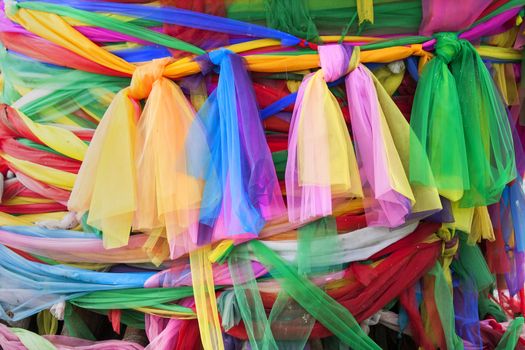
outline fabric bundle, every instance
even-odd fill
[[[523,90],[524,0],[450,2],[438,0],[298,1],[281,0],[179,1],[4,0],[0,18],[0,308],[0,347],[8,349],[336,349],[524,349],[523,318],[525,311],[524,141]]]

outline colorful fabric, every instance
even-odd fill
[[[0,347],[18,349],[237,349],[404,348],[407,334],[422,349],[505,349],[525,347],[522,328],[525,311],[525,228],[523,221],[525,167],[523,89],[524,0],[473,1],[405,0],[308,1],[284,0],[180,1],[2,0],[0,27],[0,319],[11,322],[36,315],[35,330],[0,325]],[[146,347],[123,340],[97,341],[97,331],[88,328],[79,308],[107,316],[107,327],[118,333],[126,326],[144,330],[149,342]],[[397,331],[394,341],[375,329],[378,323]],[[57,336],[61,319],[71,337]],[[380,318],[395,315],[395,322]]]

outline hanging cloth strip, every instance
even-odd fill
[[[410,127],[382,86],[364,66],[357,66],[359,59],[359,48],[354,48],[352,52],[344,45],[325,45],[319,47],[319,54],[326,81],[332,82],[351,71],[346,78],[346,84],[352,128],[356,145],[358,163],[365,194],[364,202],[368,225],[395,227],[403,224],[410,213],[412,218],[426,216],[440,209],[441,205],[436,189],[429,186],[425,187],[415,184],[411,187],[405,174],[408,170],[408,147],[404,144],[409,140]],[[421,163],[421,168],[430,173],[428,161]],[[415,145],[417,152],[422,155],[421,145]]]
[[[294,223],[305,222],[315,218],[327,216],[332,214],[332,200],[336,198],[350,198],[363,196],[357,163],[352,143],[339,103],[327,86],[327,81],[336,80],[345,73],[346,67],[338,73],[331,66],[338,70],[348,62],[343,62],[335,65],[325,59],[320,61],[323,68],[304,77],[298,92],[290,127],[288,146],[288,158],[286,168],[286,193],[288,205],[288,214],[290,222]],[[339,58],[344,61],[344,55]]]
[[[137,205],[133,225],[134,230],[149,232],[159,230],[165,230],[172,257],[177,255],[179,251],[186,251],[197,244],[198,228],[198,215],[200,207],[203,187],[202,172],[196,172],[192,169],[203,167],[209,155],[203,130],[195,118],[195,112],[178,85],[162,76],[164,68],[170,61],[165,58],[139,67],[135,72],[130,87],[130,92],[137,91],[139,99],[148,98],[137,125],[136,166]],[[195,149],[190,152],[187,143],[191,133],[191,143]]]
[[[249,238],[256,237],[267,221],[284,217],[285,209],[270,151],[266,142],[254,93],[242,58],[227,49],[220,49],[209,53],[209,60],[220,67],[219,81],[216,91],[212,93],[199,112],[199,119],[206,129],[207,141],[213,151],[211,155],[211,166],[207,171],[200,217],[200,232],[203,243],[210,242],[212,234],[222,238],[242,237]]]
[[[319,46],[321,65],[325,71],[326,81],[333,81],[350,70],[346,80],[346,86],[352,130],[356,146],[358,163],[364,192],[364,204],[368,225],[394,227],[403,224],[407,215],[411,212],[411,206],[415,201],[406,176],[383,113],[380,106],[370,72],[362,65],[358,65],[359,59],[359,48],[353,48],[351,61],[345,46],[340,45]]]
[[[515,177],[515,162],[513,150],[512,136],[505,108],[485,65],[471,44],[464,40],[458,40],[454,33],[442,33],[437,35],[436,57],[428,63],[420,78],[417,88],[410,121],[415,133],[411,140],[411,146],[418,142],[422,144],[428,156],[437,187],[441,195],[453,201],[459,201],[462,207],[482,206],[494,203],[498,200],[505,185]],[[432,185],[432,180],[427,173],[423,173],[419,167],[423,159],[411,149],[410,180],[425,185]],[[449,101],[445,105],[442,101]]]
[[[131,227],[148,232],[157,232],[165,228],[172,255],[177,252],[177,247],[186,248],[190,241],[196,242],[199,210],[203,184],[200,178],[190,175],[185,143],[190,129],[197,149],[203,153],[194,152],[192,162],[197,164],[207,160],[204,135],[194,117],[195,112],[177,85],[161,75],[170,59],[160,59],[138,67],[135,71],[130,87],[120,91],[109,107],[96,131],[76,180],[69,203],[69,209],[81,213],[89,211],[87,223],[103,231],[105,248],[116,248],[127,244]],[[144,110],[140,113],[139,101],[148,97]]]
[[[218,315],[212,267],[208,257],[210,250],[210,245],[206,246],[190,252],[190,262],[194,295],[201,340],[204,350],[224,350],[224,345]]]

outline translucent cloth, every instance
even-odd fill
[[[220,66],[220,74],[217,89],[208,99],[199,112],[199,117],[206,130],[207,141],[212,151],[210,165],[207,172],[200,214],[200,230],[199,234],[203,244],[209,242],[215,232],[214,238],[250,238],[258,235],[266,221],[282,217],[285,209],[270,152],[265,139],[253,90],[242,58],[225,49],[210,52],[210,58],[213,63]]]
[[[6,320],[19,320],[29,316],[60,302],[93,291],[142,287],[145,282],[153,273],[110,273],[94,272],[62,265],[51,266],[26,260],[1,244],[0,249],[0,278],[3,286],[0,307],[0,316]]]
[[[188,27],[239,35],[246,35],[254,37],[271,38],[278,39],[282,41],[284,45],[294,45],[298,43],[299,39],[290,34],[261,26],[247,24],[236,20],[190,11],[184,9],[166,6],[162,7],[148,6],[140,4],[103,3],[97,4],[91,2],[74,0],[65,2],[58,0],[54,0],[35,4],[28,2],[24,2],[21,7],[41,10],[56,13],[74,18],[73,13],[85,21],[89,18],[93,24],[102,27],[110,21],[103,21],[100,15],[95,15],[94,11],[98,11],[114,13],[148,19],[160,22],[180,25]],[[130,25],[124,26],[122,25],[114,30],[133,35],[138,33],[130,30]],[[176,49],[183,49],[191,52],[191,45],[187,44],[182,47],[182,42],[176,39],[168,37],[174,42],[178,42],[179,47],[172,47]],[[69,6],[59,6],[66,3]],[[193,52],[198,54],[203,52]]]
[[[177,85],[161,75],[170,59],[161,59],[141,66],[135,70],[130,87],[120,91],[112,102],[94,136],[85,160],[81,168],[69,202],[69,208],[82,214],[89,210],[87,223],[103,232],[105,247],[116,248],[127,244],[131,229],[147,231],[155,242],[161,234],[167,236],[172,257],[180,255],[194,248],[198,241],[198,213],[200,209],[203,188],[202,177],[204,167],[210,156],[202,129],[194,118],[195,112]],[[193,151],[190,155],[187,142],[191,130]],[[138,100],[148,98],[141,114]],[[121,198],[120,204],[110,202],[108,198]],[[128,136],[124,139],[114,135],[124,133]],[[116,164],[119,170],[113,169]],[[120,139],[117,145],[113,143]]]
[[[455,285],[453,291],[454,314],[455,320],[455,326],[457,335],[469,344],[468,349],[476,349],[483,350],[483,343],[481,339],[478,309],[478,291],[472,280],[463,278],[457,281],[454,281]]]
[[[193,295],[193,289],[190,287],[182,287],[178,288],[144,288],[112,290],[97,291],[87,294],[75,297],[70,300],[71,304],[87,309],[98,310],[135,309],[148,313],[155,313],[154,308],[160,314],[164,311],[169,312],[169,315],[183,319],[194,319],[196,316],[192,309],[183,305],[179,305],[172,302],[179,302],[183,299]]]
[[[139,231],[165,230],[172,257],[180,255],[194,248],[198,241],[198,217],[204,184],[201,173],[192,174],[192,168],[203,168],[209,157],[209,153],[202,129],[195,117],[195,112],[179,86],[168,79],[159,77],[167,61],[156,61],[157,67],[140,67],[135,73],[137,87],[144,80],[150,78],[154,80],[146,103],[137,125],[137,141],[135,148],[137,202],[132,229]],[[187,143],[191,132],[191,146]],[[157,70],[157,76],[150,70]],[[193,147],[194,151],[189,151],[188,147]],[[132,80],[131,89],[135,87]]]
[[[336,223],[334,217],[325,217],[300,228],[298,234],[298,254],[296,259],[297,269],[297,273],[308,278],[314,277],[319,274],[324,273],[339,272],[342,268],[342,264],[338,263],[335,258],[342,249],[338,243]],[[316,321],[313,316],[284,290],[281,290],[278,294],[269,316],[269,322],[273,325],[272,330],[278,339],[277,344],[279,349],[293,349],[302,348],[307,344]],[[318,266],[311,259],[313,251],[319,251],[329,258],[324,261],[324,265]],[[290,337],[291,330],[295,331],[295,335]],[[323,242],[321,246],[318,244],[321,239]]]
[[[521,145],[517,142],[523,130],[511,130],[505,104],[517,99],[511,84],[503,83],[501,68],[496,73],[506,101],[499,96],[489,72],[493,61],[517,72],[520,51],[490,40],[478,49],[466,42],[506,30],[521,32],[523,0],[480,0],[479,8],[449,16],[438,13],[440,0],[164,0],[158,1],[0,0],[0,40],[7,49],[0,52],[2,100],[0,119],[0,223],[27,226],[0,227],[0,318],[10,321],[38,313],[39,327],[52,332],[57,325],[45,322],[49,308],[58,309],[65,304],[64,325],[72,336],[96,339],[74,308],[85,308],[107,316],[118,334],[121,323],[146,330],[150,343],[146,350],[221,349],[378,349],[376,327],[368,338],[369,327],[384,310],[400,304],[399,331],[409,331],[422,349],[482,348],[486,340],[477,309],[502,317],[502,312],[487,301],[497,273],[498,286],[523,297],[525,249]],[[62,338],[42,338],[24,330],[0,330],[0,347],[52,350],[72,347],[142,349],[126,342],[93,343]],[[499,348],[520,348],[523,319],[517,319]],[[413,35],[419,29],[433,31],[434,19],[463,33],[437,33],[436,39]],[[69,230],[51,230],[28,225],[64,214],[66,203],[72,212],[62,220],[37,223],[46,227],[76,227]],[[499,294],[513,312],[525,310],[525,301]],[[414,90],[419,79],[412,117],[407,121]],[[483,239],[488,265],[476,243]],[[494,325],[497,341],[505,329]],[[376,37],[361,37],[361,33],[381,33]],[[408,58],[409,74],[400,66]],[[377,78],[361,62],[378,73]]]
[[[486,67],[472,45],[464,40],[458,40],[453,33],[437,34],[436,57],[427,64],[420,78],[416,93],[410,121],[415,133],[411,140],[411,145],[420,141],[428,156],[437,187],[441,195],[453,201],[459,201],[462,207],[482,206],[497,202],[505,185],[515,177],[515,160],[513,150],[512,136],[505,108]],[[422,173],[418,166],[423,160],[420,156],[411,151],[410,168],[410,180],[427,185],[433,183],[427,173]],[[442,101],[448,101],[445,105]]]
[[[6,349],[15,350],[68,350],[72,349],[87,350],[109,350],[118,348],[124,350],[141,350],[145,349],[141,345],[130,342],[119,340],[110,340],[97,342],[76,338],[66,336],[48,335],[41,337],[36,334],[23,329],[18,329],[10,328],[0,323],[0,346]]]
[[[434,349],[434,347],[424,329],[422,317],[419,310],[420,302],[420,284],[417,284],[410,287],[401,294],[399,300],[402,307],[400,311],[401,316],[403,311],[407,316],[410,324],[410,328],[414,341],[422,348],[426,350]],[[401,321],[399,318],[398,322],[401,328]]]
[[[505,185],[515,178],[515,159],[513,141],[506,109],[489,72],[473,46],[468,41],[460,41],[461,49],[458,56],[451,62],[451,71],[455,78],[464,126],[470,184],[470,188],[461,200],[461,206],[465,207],[487,205],[498,201]]]
[[[414,232],[418,226],[418,223],[411,223],[396,229],[390,229],[383,227],[368,227],[345,233],[338,234],[337,237],[317,237],[315,240],[315,245],[320,247],[333,246],[330,242],[334,239],[336,240],[338,249],[333,251],[329,251],[324,248],[314,249],[310,252],[309,259],[309,264],[313,270],[326,268],[332,263],[336,265],[354,261],[366,260],[383,249],[408,236]],[[301,249],[301,242],[286,240],[280,240],[278,241],[263,241],[261,242],[288,262],[293,263],[296,259],[305,254]]]
[[[275,28],[284,32],[290,33],[304,39],[313,41],[318,40],[318,32],[315,24],[309,12],[307,3],[295,0],[278,0],[264,2],[266,17],[266,25],[271,28]]]
[[[99,235],[86,232],[59,230],[49,230],[32,226],[22,226],[30,223],[26,223],[21,226],[13,227],[4,227],[0,239],[0,243],[7,246],[23,250],[37,255],[67,262],[130,263],[139,263],[148,262],[150,259],[142,247],[147,242],[147,235],[135,235],[131,237],[126,247],[107,250],[103,247],[103,243]]]
[[[332,215],[332,199],[341,198],[363,197],[358,167],[352,143],[340,106],[335,97],[329,90],[326,82],[337,80],[345,69],[345,55],[338,55],[334,58],[340,60],[335,64],[336,68],[333,72],[330,65],[335,65],[324,58],[321,62],[323,68],[306,76],[300,86],[291,122],[288,143],[288,156],[286,170],[286,191],[288,206],[288,215],[290,222],[295,223],[305,222],[311,219]]]
[[[375,255],[373,259],[390,254],[383,260],[371,265],[360,263],[351,264],[348,268],[340,272],[312,278],[313,283],[322,286],[327,282],[326,294],[338,301],[346,309],[350,310],[359,322],[365,320],[398,296],[406,289],[420,278],[435,264],[437,257],[441,250],[441,244],[437,242],[429,244],[420,243],[437,229],[437,225],[430,224],[423,224],[418,232],[387,248]],[[318,311],[313,303],[299,304],[318,320],[312,329],[310,337],[314,339],[327,337],[332,334],[326,323],[313,314]],[[265,283],[261,281],[258,286],[263,292],[261,296],[266,309],[272,307],[277,297],[278,287],[274,281]],[[293,339],[304,332],[303,323],[299,321],[295,323],[284,323],[287,331],[283,333],[277,332],[273,335],[287,339]],[[228,333],[243,339],[248,339],[243,324],[239,325],[229,329]],[[296,280],[295,275],[282,275],[278,270],[273,273],[279,283],[283,279],[288,279],[286,288]],[[341,285],[342,272],[351,279]],[[286,264],[292,272],[297,270],[290,264]],[[292,294],[286,290],[297,302],[296,294]],[[280,329],[277,323],[272,329]]]
[[[216,297],[211,263],[208,258],[210,251],[210,245],[208,245],[190,252],[190,263],[192,274],[192,282],[194,294],[196,311],[202,344],[205,349],[215,349],[220,350],[224,349],[224,344],[222,338],[222,334],[219,321]]]
[[[246,246],[240,246],[229,256],[229,265],[234,287],[236,306],[244,324],[252,348],[259,349],[288,349],[303,348],[307,342],[316,320],[295,300],[284,290],[280,290],[272,307],[269,316],[267,317],[252,267],[249,254]],[[337,233],[334,218],[327,217],[312,223],[300,229],[298,242],[301,247],[296,259],[297,273],[306,277],[313,272],[326,272],[338,270],[337,263],[333,257],[338,250]],[[313,248],[321,243],[324,258],[322,263],[314,263],[312,256]],[[231,329],[230,319],[228,322],[226,329]],[[233,307],[226,305],[223,310],[228,310]]]
[[[172,349],[177,345],[180,332],[183,325],[183,321],[176,319],[169,319],[157,316],[149,315],[145,315],[145,328],[147,337],[150,342],[148,346],[150,350],[156,348],[160,350],[165,350]]]
[[[503,191],[500,202],[490,207],[490,216],[493,224],[496,240],[488,245],[487,257],[492,271],[501,274],[505,274],[505,279],[510,295],[512,296],[522,289],[523,284],[525,280],[525,270],[523,265],[525,258],[525,238],[524,226],[522,221],[523,215],[522,210],[525,198],[522,181],[519,177],[514,182],[506,187]]]
[[[460,239],[458,253],[458,258],[453,260],[450,268],[467,284],[473,283],[473,287],[479,292],[487,291],[490,287],[494,285],[495,280],[486,262],[481,250],[477,244],[470,244],[467,239],[467,235],[461,232],[458,232],[459,238]],[[469,284],[468,288],[472,288]]]
[[[415,201],[412,205],[411,212],[407,219],[412,220],[421,219],[442,210],[440,215],[444,215],[445,209],[440,198],[434,181],[432,180],[428,185],[423,185],[410,179],[411,163],[410,157],[414,154],[418,154],[418,158],[421,162],[419,165],[419,171],[425,174],[429,179],[433,179],[432,171],[429,163],[429,159],[424,155],[424,148],[421,143],[413,141],[414,132],[396,104],[376,77],[372,76],[378,99],[379,104],[387,125],[383,125],[386,134],[389,129],[393,142],[401,160],[405,174],[408,174],[411,189]]]
[[[40,228],[19,226],[21,227],[3,227],[0,236],[0,243],[37,255],[68,262],[133,263],[141,263],[149,261],[148,255],[141,248],[148,238],[144,235],[135,235],[131,237],[127,247],[108,250],[104,249],[98,235],[85,232],[50,230]],[[312,267],[326,266],[328,261],[333,261],[337,264],[367,259],[382,249],[410,235],[417,227],[416,222],[397,229],[367,227],[338,235],[337,239],[340,251],[327,253],[322,250],[313,250],[312,255]],[[163,285],[172,287],[179,285],[191,285],[191,278],[189,268],[185,260],[177,260],[178,265],[160,272],[156,278],[152,278],[147,285],[158,286]],[[298,254],[298,242],[287,240],[279,241],[262,241],[266,245],[287,261],[293,262]],[[229,275],[225,267],[214,266],[215,284],[230,284]],[[258,277],[264,270],[259,266],[254,266],[255,272]],[[320,237],[319,244],[324,244]]]
[[[4,79],[4,85],[2,97],[2,102],[9,104],[16,108],[35,121],[42,122],[56,122],[94,128],[108,106],[115,93],[127,84],[127,79],[96,74],[50,66],[4,50],[2,50],[1,62]]]
[[[228,260],[228,264],[234,288],[235,304],[246,328],[249,341],[252,349],[278,349],[276,341],[273,336],[269,321],[265,311],[249,257],[248,250],[246,245],[241,245],[231,253]],[[225,319],[223,317],[223,326],[227,331],[232,326],[224,323]],[[226,317],[227,308],[223,308],[223,313]]]
[[[204,50],[164,34],[145,28],[143,28],[132,23],[122,21],[93,12],[78,10],[74,8],[51,3],[35,2],[30,1],[28,2],[21,2],[17,7],[17,11],[7,11],[6,14],[13,20],[31,31],[32,28],[37,28],[41,25],[46,25],[46,23],[40,21],[40,16],[35,16],[35,11],[39,11],[49,13],[49,18],[53,22],[57,21],[58,16],[66,16],[80,21],[83,23],[116,31],[171,48],[177,49],[196,54],[203,54]]]
[[[424,0],[421,2],[423,16],[419,30],[420,35],[431,35],[438,32],[453,31],[458,31],[468,27],[474,22],[487,6],[491,4],[491,0],[475,0],[463,1],[459,3],[440,0]]]
[[[138,107],[129,96],[129,87],[120,91],[110,105],[96,131],[76,179],[68,204],[69,210],[82,214],[89,211],[88,224],[104,232],[104,247],[109,248],[114,248],[126,245],[128,241],[137,198],[135,185],[136,173],[134,162],[134,154],[136,135],[135,121],[139,114]]]
[[[406,175],[399,155],[396,148],[385,117],[378,100],[371,72],[361,64],[347,76],[346,85],[352,128],[356,146],[365,199],[364,203],[367,216],[367,223],[371,225],[395,227],[404,223],[406,218],[411,212],[411,207],[415,200]]]
[[[495,349],[496,350],[506,350],[515,349],[519,338],[523,328],[524,322],[523,317],[517,317],[512,321]]]
[[[434,317],[438,316],[438,320],[433,320],[433,322],[440,322],[444,336],[446,347],[450,349],[463,349],[463,342],[456,332],[455,327],[454,310],[453,297],[452,292],[447,282],[443,269],[439,263],[436,263],[432,269],[427,274],[432,277],[431,286],[427,292],[432,293],[428,296],[433,298],[437,311]],[[432,331],[437,331],[437,328]]]
[[[257,256],[276,278],[280,279],[281,287],[285,291],[310,314],[329,329],[346,344],[356,346],[358,343],[361,349],[380,349],[371,339],[366,336],[350,313],[324,292],[314,285],[307,279],[299,275],[288,266],[273,252],[257,241],[253,241],[249,244]]]
[[[317,32],[330,35],[340,35],[344,33],[374,33],[382,35],[392,33],[413,33],[417,32],[421,19],[421,1],[403,1],[381,0],[368,1],[358,0],[329,2],[318,0],[309,0],[298,12],[296,7],[286,6],[289,2],[277,2],[283,6],[266,6],[266,2],[262,0],[253,0],[249,2],[241,0],[231,2],[227,8],[228,17],[251,22],[265,24],[269,26],[286,24],[285,28],[278,26],[277,29],[286,29],[302,38],[310,40],[314,38],[308,36],[314,34],[312,21]],[[358,13],[361,9],[369,10],[368,13]],[[366,22],[362,23],[361,19],[372,20],[373,23]],[[373,3],[373,12],[370,11],[370,3]],[[269,20],[268,16],[279,17]],[[275,12],[276,7],[280,10]]]
[[[436,185],[441,195],[454,201],[460,199],[463,195],[463,189],[470,187],[468,175],[463,127],[461,122],[459,101],[457,94],[455,81],[447,66],[452,57],[440,56],[439,43],[436,49],[436,57],[427,64],[419,79],[414,99],[414,104],[411,115],[410,124],[414,131],[410,141],[410,145],[420,141],[428,157]],[[418,165],[423,161],[422,156],[411,152],[410,163],[410,180],[426,185],[432,184],[432,180],[427,173],[419,174]],[[447,148],[441,147],[446,142]],[[447,135],[443,134],[444,130],[447,130]],[[442,101],[448,101],[444,105]]]

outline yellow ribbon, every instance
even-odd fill
[[[373,24],[374,22],[374,15],[373,0],[357,0],[356,2],[359,21],[360,26],[364,21],[369,22]]]
[[[201,339],[204,350],[224,350],[221,328],[218,316],[217,303],[215,294],[212,265],[208,258],[211,247],[208,245],[190,252],[190,263],[197,316]]]

